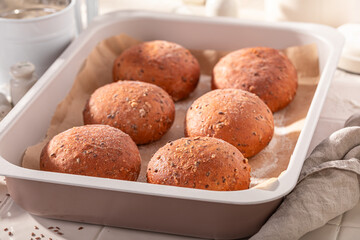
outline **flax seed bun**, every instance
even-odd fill
[[[146,144],[160,139],[171,127],[175,116],[175,106],[173,101],[169,95],[162,89],[155,85],[147,83],[135,81],[121,81],[108,84],[97,89],[91,96],[87,102],[83,112],[83,116],[84,124],[106,124],[117,128],[130,135],[136,144]]]
[[[175,43],[157,40],[155,41],[145,42],[127,49],[114,61],[113,70],[113,81],[126,80],[137,80],[154,84],[162,88],[176,101],[186,98],[197,86],[200,75],[200,67],[198,61],[190,52],[190,51]]]
[[[136,145],[128,135],[117,129],[106,125],[90,125],[86,126],[76,127],[67,130],[53,137],[42,150],[40,158],[40,169],[48,171],[74,174],[126,180],[136,181],[140,172],[141,162],[140,154]]]
[[[220,138],[228,142],[234,146],[247,158],[255,155],[268,145],[273,136],[274,128],[273,116],[270,110],[262,100],[254,94],[240,89],[218,89],[207,93],[196,100],[194,102],[188,110],[186,114],[185,125],[185,135],[190,137],[205,136]]]
[[[238,150],[230,144],[220,139],[207,137],[198,137],[194,138],[182,138],[168,143],[157,151],[149,162],[147,170],[147,182],[152,183],[202,189],[222,191],[228,191],[248,189],[250,182],[250,174],[251,168],[248,162]]]
[[[273,113],[287,106],[293,99],[296,93],[297,87],[297,73],[295,68],[289,59],[281,52],[275,49],[263,47],[255,47],[253,48],[245,48],[230,53],[221,59],[215,66],[213,70],[212,87],[213,89],[236,88],[252,92],[259,96],[268,106]]]

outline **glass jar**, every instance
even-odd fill
[[[37,76],[35,73],[35,67],[32,63],[28,62],[19,62],[10,67],[10,74],[12,77],[10,80],[10,90],[11,100],[13,104],[14,105],[18,103],[18,102],[34,84],[37,80]]]

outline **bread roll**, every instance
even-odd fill
[[[47,171],[66,173],[99,177],[136,181],[140,172],[141,162],[141,158],[137,146],[128,135],[117,129],[106,125],[86,125],[88,126],[75,127],[67,130],[53,137],[45,146],[42,150],[40,158],[40,169]]]
[[[98,89],[92,94],[85,107],[83,113],[84,124],[106,124],[117,128],[130,135],[136,144],[146,144],[158,140],[169,130],[173,123],[175,115],[175,107],[171,98],[163,89],[152,84],[135,81],[121,81],[114,83],[108,84]]]
[[[185,129],[185,135],[190,137],[203,136],[216,137],[224,140],[235,146],[247,158],[255,155],[268,145],[273,136],[274,128],[273,116],[270,110],[262,100],[254,94],[240,89],[219,89],[207,93],[196,100],[194,102],[188,110],[186,114]]]
[[[293,99],[296,93],[297,87],[297,73],[295,68],[289,59],[282,53],[275,49],[263,47],[256,47],[254,48],[245,48],[230,53],[221,59],[215,66],[213,70],[212,87],[213,89],[236,88],[248,91],[253,93],[260,97],[268,106],[272,112],[279,111],[290,103]]]
[[[175,43],[157,40],[155,41],[145,42],[125,50],[115,61],[113,67],[113,77],[114,81],[125,80],[137,80],[154,84],[162,88],[176,101],[186,98],[196,87],[198,83],[200,75],[200,67],[196,58],[185,48]]]
[[[230,144],[220,139],[207,137],[197,137],[193,138],[183,138],[168,143],[157,151],[152,158],[148,165],[147,172],[147,180],[149,183],[169,185],[192,188],[222,191],[228,191],[248,189],[250,182],[250,174],[251,168],[248,162],[238,150]]]

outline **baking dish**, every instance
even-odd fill
[[[222,18],[206,18],[134,11],[121,11],[99,17],[71,44],[0,124],[0,174],[6,176],[8,190],[15,202],[32,214],[53,218],[131,228],[208,238],[217,238],[230,239],[248,236],[256,232],[281,202],[283,196],[290,192],[295,185],[304,160],[341,52],[343,39],[337,31],[329,27],[311,24],[289,23],[261,23]],[[273,184],[272,188],[267,190],[253,188],[248,190],[228,192],[219,192],[99,178],[39,171],[21,167],[21,159],[26,148],[39,142],[45,135],[57,105],[67,94],[78,72],[87,56],[99,41],[120,33],[124,33],[141,40],[163,39],[176,42],[188,48],[197,49],[214,49],[224,51],[250,46],[266,46],[281,49],[291,46],[316,43],[318,48],[320,73],[320,80],[304,124],[287,169]]]

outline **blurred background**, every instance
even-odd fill
[[[359,21],[360,17],[357,10],[360,9],[360,1],[354,0],[329,0],[325,1],[321,0],[130,0],[83,0],[87,6],[91,15],[97,12],[101,15],[114,10],[123,10],[136,9],[183,14],[207,16],[220,16],[235,17],[244,19],[262,21],[262,20],[273,21],[281,21],[285,20],[292,21],[297,21],[312,22],[330,25],[330,26],[337,27],[345,23]]]

